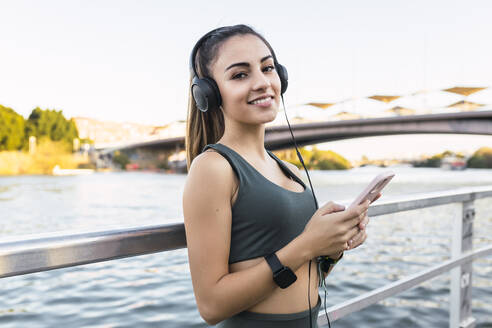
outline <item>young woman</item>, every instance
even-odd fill
[[[220,327],[309,327],[309,321],[315,328],[320,304],[316,265],[309,265],[310,260],[326,255],[336,262],[345,251],[359,246],[366,238],[365,227],[369,220],[367,216],[368,202],[356,207],[345,210],[343,206],[330,202],[317,209],[311,191],[304,183],[296,166],[282,161],[264,147],[265,124],[274,120],[278,112],[281,96],[287,87],[286,70],[278,63],[272,48],[264,38],[248,26],[236,25],[216,29],[208,33],[197,42],[190,59],[192,79],[190,87],[186,142],[188,167],[189,171],[183,195],[184,219],[191,275],[198,309],[204,320],[212,326],[220,322]]]

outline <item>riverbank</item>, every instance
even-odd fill
[[[67,169],[90,168],[88,157],[79,154],[65,153],[56,153],[40,150],[34,154],[30,154],[26,152],[18,151],[6,151],[0,152],[0,175],[52,175],[54,167],[58,165],[61,169]]]

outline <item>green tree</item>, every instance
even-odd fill
[[[317,149],[317,147],[313,146],[311,151],[306,149],[305,147],[301,147],[299,150],[303,159],[307,169],[332,170],[350,169],[351,165],[349,161],[342,156],[332,151],[326,151]],[[296,149],[290,149],[285,151],[280,152],[276,155],[282,160],[286,160],[295,165],[300,169],[303,168],[301,163],[297,156]]]
[[[38,139],[45,136],[50,138],[53,141],[64,141],[71,144],[74,138],[78,138],[78,132],[73,120],[67,120],[64,116],[61,110],[60,111],[52,110],[43,110],[38,107],[31,112],[26,124],[26,137],[32,136],[36,136]]]
[[[419,161],[413,162],[413,166],[416,167],[440,167],[442,162],[442,159],[448,156],[454,156],[461,157],[452,151],[448,150],[447,150],[442,153],[434,155],[431,157],[423,161]]]
[[[312,155],[310,164],[315,168],[322,170],[339,170],[350,169],[351,165],[349,161],[342,156],[332,151],[328,150],[320,150],[316,148],[318,147],[313,147]]]
[[[471,168],[492,168],[492,148],[488,147],[482,147],[476,151],[468,160],[467,162],[467,166]]]
[[[22,148],[25,142],[24,132],[25,122],[23,117],[10,108],[0,105],[0,151],[5,150],[17,150]]]
[[[120,165],[121,169],[126,170],[126,165],[130,163],[129,157],[123,152],[117,151],[115,151],[113,155],[113,162],[118,163],[116,164]]]

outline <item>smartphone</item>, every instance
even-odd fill
[[[355,206],[360,204],[364,202],[369,199],[371,204],[377,196],[381,191],[390,181],[395,175],[395,173],[391,171],[386,171],[376,176],[369,184],[357,197],[351,204],[349,207]]]

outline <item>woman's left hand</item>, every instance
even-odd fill
[[[353,249],[359,246],[366,240],[367,236],[366,229],[367,225],[369,222],[369,218],[367,215],[367,210],[364,214],[364,218],[362,220],[359,225],[359,232],[348,242],[349,249]],[[381,197],[381,193],[379,193],[373,201],[373,202],[380,198]]]

